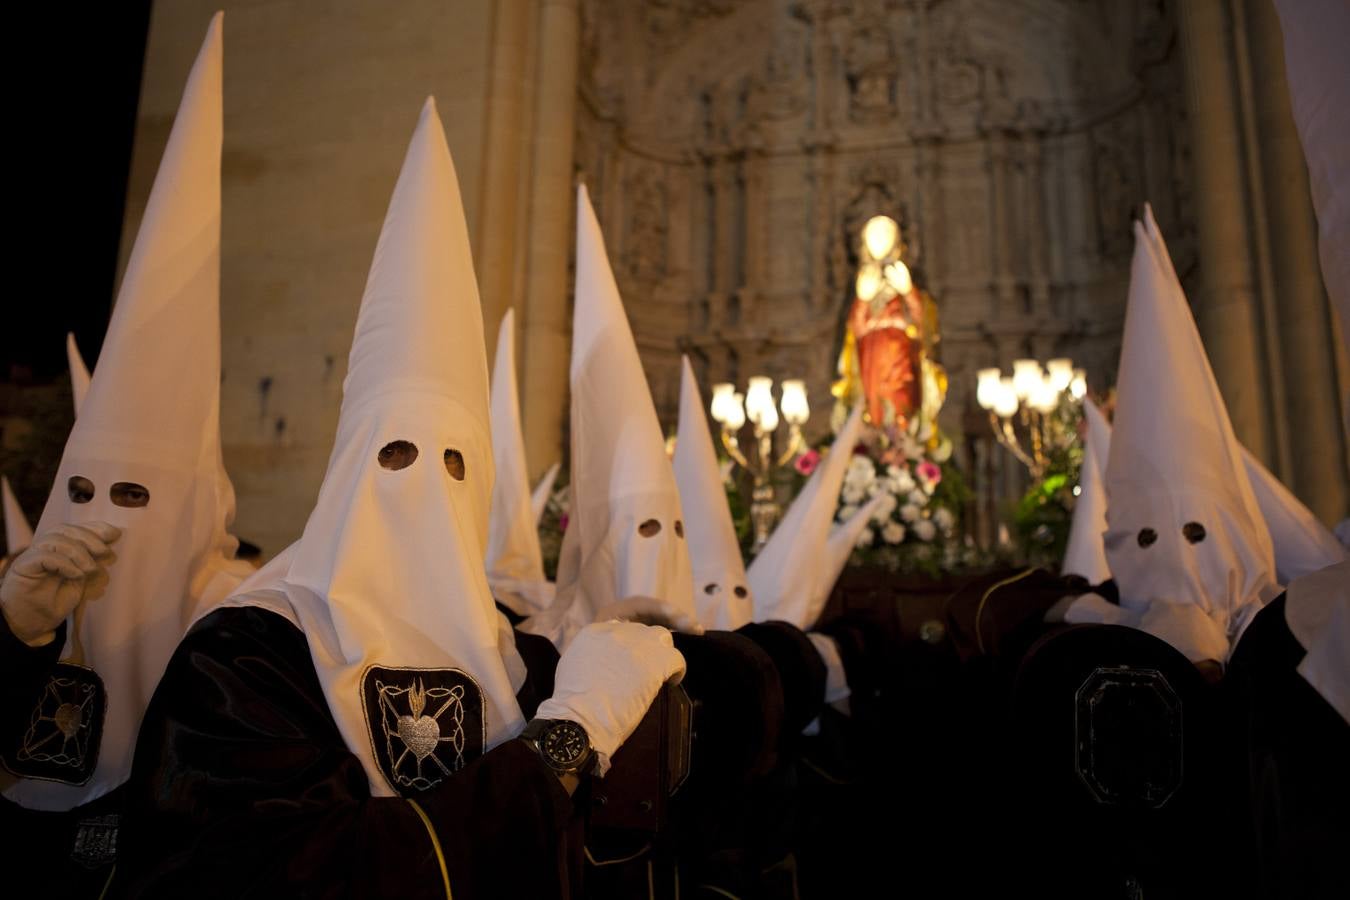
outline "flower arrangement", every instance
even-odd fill
[[[921,434],[913,427],[903,430],[893,428],[865,429],[863,441],[855,448],[844,477],[835,518],[839,525],[850,520],[869,503],[875,502],[870,522],[862,530],[855,545],[854,563],[897,571],[920,571],[932,574],[957,564],[964,548],[959,532],[961,511],[970,494],[960,471],[951,463],[952,443],[933,428],[931,434]]]

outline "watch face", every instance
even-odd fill
[[[552,725],[544,734],[539,742],[542,753],[552,766],[559,768],[571,768],[579,764],[589,749],[589,740],[583,728],[576,723],[564,720]]]

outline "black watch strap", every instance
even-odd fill
[[[589,768],[594,758],[594,752],[585,729],[577,723],[570,720],[536,718],[528,722],[520,737],[531,744],[544,762],[558,774],[584,774]]]

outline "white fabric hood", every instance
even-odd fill
[[[228,602],[273,608],[283,594],[306,635],[316,672],[349,749],[361,759],[376,796],[407,795],[429,788],[488,749],[518,734],[523,722],[499,642],[497,613],[489,590],[484,565],[494,468],[489,435],[488,384],[480,305],[457,179],[434,102],[428,98],[417,124],[377,244],[355,330],[335,443],[316,505],[299,541],[243,588],[250,593]]]
[[[1085,445],[1079,480],[1080,492],[1076,500],[1062,571],[1066,574],[1075,574],[1086,578],[1090,584],[1099,585],[1111,577],[1104,550],[1104,535],[1107,525],[1106,515],[1107,499],[1103,477],[1108,458],[1110,442],[1110,425],[1091,398],[1084,398],[1084,416],[1086,423]]]
[[[2,497],[7,555],[11,557],[31,544],[34,535],[32,528],[13,493],[8,478],[0,475],[0,493]]]
[[[733,630],[751,622],[753,605],[747,576],[697,383],[689,359],[683,357],[679,420],[673,467],[683,509],[693,573],[694,601],[699,623],[706,628]]]
[[[524,623],[521,628],[547,636],[561,649],[607,605],[634,596],[649,596],[694,619],[692,575],[679,494],[650,392],[604,245],[603,236],[584,185],[579,187],[577,199],[576,281],[571,366],[571,507],[559,563],[556,600],[547,610]]]
[[[1171,643],[1191,659],[1225,659],[1241,631],[1276,586],[1271,536],[1258,508],[1226,410],[1183,293],[1171,267],[1150,209],[1143,222],[1135,222],[1136,239],[1118,379],[1118,403],[1105,480],[1108,494],[1106,556],[1120,589],[1122,607],[1140,617],[1140,627]]]
[[[64,523],[103,520],[122,529],[106,586],[93,586],[70,618],[62,660],[74,666],[55,676],[44,700],[92,708],[61,692],[86,691],[86,698],[106,693],[101,736],[93,719],[81,723],[58,755],[73,773],[97,758],[82,782],[29,777],[6,788],[6,796],[24,806],[66,810],[106,794],[128,778],[135,739],[145,708],[170,657],[197,609],[214,602],[238,585],[243,568],[232,560],[238,542],[227,532],[234,512],[234,494],[222,464],[219,433],[220,329],[219,294],[220,172],[222,137],[222,14],[216,13],[190,73],[124,275],[98,367],[67,442],[53,489],[39,524],[39,533]],[[33,759],[50,746],[33,737]]]
[[[554,585],[547,580],[527,476],[527,468],[518,397],[514,347],[514,310],[508,310],[501,323],[491,386],[491,429],[496,478],[492,493],[487,551],[488,580],[495,598],[521,616],[529,616],[548,607],[554,598]]]
[[[1350,555],[1314,514],[1243,446],[1242,459],[1258,505],[1272,538],[1278,582],[1284,584],[1342,561]],[[1106,563],[1104,542],[1105,520],[1105,493],[1099,474],[1094,485],[1087,473],[1089,456],[1100,458],[1110,452],[1111,426],[1093,404],[1088,413],[1089,438],[1084,460],[1083,488],[1073,522],[1064,571],[1084,575],[1095,585],[1111,576]],[[1086,500],[1094,495],[1099,496],[1101,528],[1080,529]],[[1095,565],[1101,566],[1096,575],[1088,575]]]
[[[858,535],[869,519],[860,511],[850,522],[836,527],[847,529],[854,526],[853,539],[834,544],[835,552],[821,556],[822,549],[829,547],[841,486],[860,432],[862,410],[859,406],[850,417],[827,454],[810,477],[765,545],[750,565],[748,575],[754,600],[755,621],[783,620],[807,631],[815,623]]]
[[[91,375],[79,350],[73,333],[67,333],[66,350],[71,383],[74,414],[78,417],[91,382]]]
[[[1298,578],[1290,584],[1286,595],[1285,618],[1291,632],[1307,652],[1300,662],[1298,671],[1312,687],[1350,723],[1350,651],[1350,559]]]

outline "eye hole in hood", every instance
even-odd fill
[[[110,489],[110,498],[115,505],[126,508],[139,508],[147,506],[150,500],[150,491],[142,485],[131,482],[115,482]]]
[[[411,465],[418,458],[418,448],[410,442],[405,440],[396,440],[388,443],[379,451],[377,459],[381,467],[393,471],[404,469]]]
[[[455,449],[446,449],[444,453],[444,463],[448,473],[457,481],[464,481],[466,474],[465,461],[461,452]]]
[[[94,496],[96,491],[94,483],[84,476],[75,475],[68,478],[68,496],[71,501],[78,504],[90,503]]]

